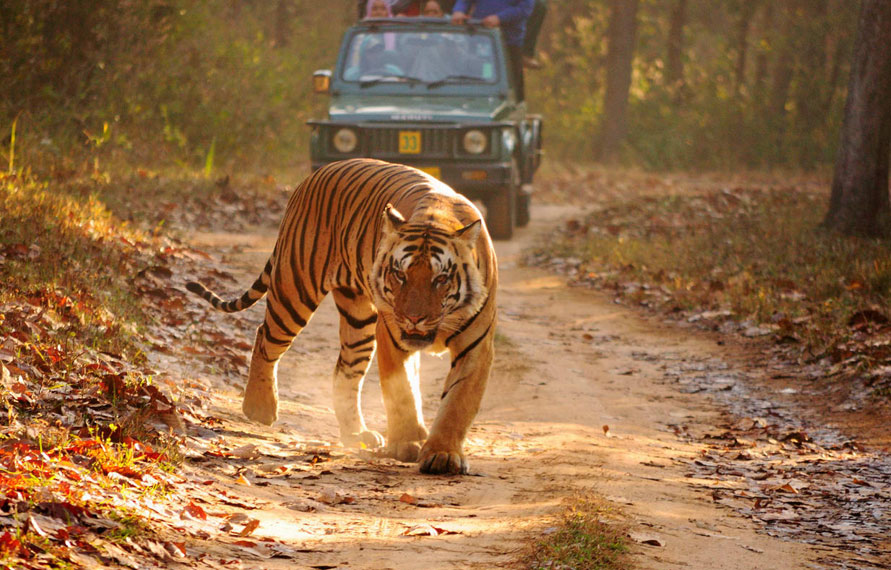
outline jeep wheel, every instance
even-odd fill
[[[516,212],[516,190],[512,185],[508,185],[501,188],[486,201],[487,215],[487,224],[490,235],[493,239],[504,240],[508,240],[512,237]]]

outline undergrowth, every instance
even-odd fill
[[[692,321],[735,321],[758,337],[773,334],[776,342],[798,347],[805,362],[829,358],[835,364],[856,356],[850,371],[860,373],[879,368],[891,362],[891,349],[886,335],[891,299],[891,241],[846,237],[819,228],[829,199],[820,184],[755,183],[731,185],[703,178],[696,184],[685,182],[686,192],[629,191],[621,195],[601,196],[601,207],[583,219],[573,221],[530,257],[535,263],[552,264],[573,274],[576,280],[612,290],[629,302],[677,313]]]
[[[555,526],[549,529],[544,537],[535,542],[525,561],[528,567],[535,570],[571,568],[575,570],[620,570],[630,568],[627,528],[617,519],[617,514],[607,502],[594,496],[585,495],[576,497],[569,501]]]
[[[0,303],[24,299],[46,311],[56,328],[53,332],[64,338],[69,335],[77,336],[85,345],[118,353],[128,346],[128,339],[143,321],[142,313],[128,283],[150,247],[147,236],[127,223],[114,218],[90,187],[67,187],[39,180],[28,173],[0,174],[0,278],[5,285],[0,291]]]
[[[144,507],[175,492],[171,475],[184,458],[176,432],[185,430],[180,403],[155,380],[144,351],[155,342],[148,331],[174,313],[184,294],[169,283],[172,265],[194,254],[161,230],[165,216],[175,215],[174,208],[158,208],[157,203],[180,205],[219,196],[225,190],[199,174],[168,180],[91,161],[69,172],[47,165],[35,170],[18,154],[0,177],[0,340],[0,514],[5,528],[0,529],[0,567],[35,568],[94,567],[116,541],[130,550],[132,541],[143,543],[162,540],[148,529]],[[200,421],[201,413],[193,409],[192,421]]]

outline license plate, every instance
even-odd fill
[[[440,167],[434,166],[427,167],[416,167],[420,170],[430,175],[439,180],[442,179]]]
[[[421,131],[399,131],[399,142],[398,151],[402,154],[420,154],[421,150]]]

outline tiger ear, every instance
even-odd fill
[[[388,203],[385,208],[383,216],[384,220],[385,231],[389,232],[392,231],[398,231],[405,222],[405,219],[400,212],[393,207],[393,205]]]
[[[476,220],[470,224],[456,231],[455,236],[463,241],[472,248],[478,240],[482,227],[481,220]]]

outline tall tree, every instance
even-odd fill
[[[768,111],[773,119],[780,120],[786,116],[786,104],[795,69],[795,38],[793,34],[793,23],[796,19],[796,12],[798,8],[797,2],[777,5],[781,22],[780,27],[780,33],[776,37],[775,44],[777,44]]]
[[[762,7],[758,25],[759,29],[757,53],[755,60],[754,87],[754,92],[759,100],[764,100],[768,73],[768,58],[769,52],[767,48],[770,44],[771,36],[774,20],[774,10],[772,2],[766,2]]]
[[[805,24],[798,32],[800,40],[796,52],[798,56],[798,70],[794,95],[797,117],[796,116],[797,128],[805,132],[812,131],[824,121],[823,104],[827,92],[832,88],[828,80],[827,62],[828,58],[827,48],[829,27],[828,0],[809,0],[804,8]]]
[[[274,15],[274,34],[275,46],[278,48],[283,48],[288,46],[290,42],[291,33],[291,23],[294,18],[293,13],[292,0],[278,0]]]
[[[675,2],[671,10],[669,30],[667,46],[667,54],[665,72],[665,80],[668,85],[680,85],[683,81],[683,62],[684,28],[686,22],[687,10],[687,0],[674,0]]]
[[[891,36],[891,3],[887,0],[862,0],[841,137],[841,141],[836,160],[829,209],[823,223],[825,227],[850,235],[876,236],[888,233],[889,209],[889,154],[891,150]]]
[[[608,30],[607,73],[603,120],[601,124],[599,156],[602,160],[610,160],[614,158],[627,133],[627,110],[632,71],[632,64],[637,27],[637,13],[639,0],[611,0],[611,16]]]
[[[758,6],[757,2],[753,0],[747,0],[741,5],[737,23],[737,56],[734,73],[734,89],[738,94],[745,83],[746,67],[749,43],[749,32],[752,19]]]

